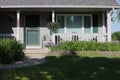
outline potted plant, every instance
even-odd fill
[[[60,26],[58,22],[52,22],[48,23],[48,26],[51,31],[51,33],[56,33],[58,30],[59,26]]]

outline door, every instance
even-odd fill
[[[29,46],[35,46],[40,45],[40,27],[39,29],[40,25],[40,16],[38,15],[26,15],[25,18],[25,25],[26,29],[25,27],[26,31],[25,29],[26,36],[25,37],[26,41],[26,45]]]

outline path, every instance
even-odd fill
[[[0,69],[4,69],[13,68],[17,68],[22,67],[35,65],[45,63],[46,61],[45,56],[48,54],[44,53],[46,54],[40,53],[42,54],[38,53],[33,53],[35,54],[31,53],[27,53],[26,55],[25,53],[25,58],[21,61],[19,61],[13,64],[0,65]]]

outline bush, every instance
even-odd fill
[[[112,40],[115,41],[119,41],[120,43],[120,31],[118,32],[116,32],[112,34]]]
[[[52,22],[48,23],[49,30],[50,29],[55,30],[53,29],[58,29],[60,25],[58,24],[60,23],[55,22]]]
[[[50,48],[53,50],[59,50],[72,51],[120,51],[120,44],[107,43],[93,42],[87,42],[83,41],[79,42],[75,42],[71,41],[72,42],[64,42],[59,46],[54,46]]]
[[[22,44],[16,41],[17,40],[9,39],[3,39],[1,40],[0,41],[0,63],[4,64],[13,63],[13,62],[21,60],[24,56],[24,54],[23,49],[24,49]]]

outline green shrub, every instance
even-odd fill
[[[72,41],[68,42],[64,42],[60,45],[58,46],[54,46],[50,48],[53,50],[61,50],[74,51],[120,51],[120,44],[107,43],[93,42],[85,42],[87,41],[75,42]]]
[[[3,39],[1,40],[0,41],[0,63],[5,64],[12,63],[16,61],[21,60],[24,56],[24,54],[23,49],[24,49],[22,44],[16,41],[17,40],[9,39]]]
[[[120,31],[113,33],[112,36],[112,40],[115,41],[119,41],[120,43]]]

